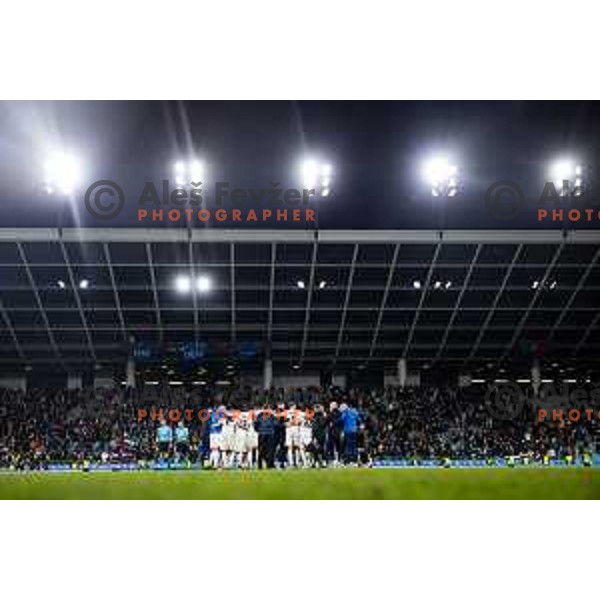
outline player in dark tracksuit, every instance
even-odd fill
[[[270,406],[266,405],[258,416],[255,422],[255,428],[258,434],[258,468],[261,469],[265,466],[270,469],[274,467],[274,454],[275,446],[274,442],[275,432],[275,425],[276,419]]]
[[[283,416],[285,413],[285,405],[280,403],[277,408],[277,411],[275,415],[274,432],[274,456],[275,462],[281,466],[285,463],[287,463],[287,449],[285,445],[286,429],[286,424]]]
[[[322,406],[318,405],[315,407],[312,428],[312,447],[314,462],[316,466],[326,466],[326,458],[327,424],[327,420]]]
[[[330,409],[326,418],[327,436],[327,459],[332,462],[337,462],[341,460],[342,440],[342,433],[341,416],[336,402],[332,402],[330,405]]]

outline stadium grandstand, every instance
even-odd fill
[[[4,467],[43,468],[65,464],[154,465],[163,460],[218,468],[252,466],[280,467],[337,464],[390,465],[443,464],[456,459],[478,465],[509,461],[591,464],[596,451],[598,415],[541,423],[537,411],[549,408],[532,403],[545,383],[564,396],[564,385],[584,391],[584,400],[597,401],[592,391],[598,376],[596,356],[600,346],[597,292],[600,281],[600,235],[594,231],[286,231],[103,229],[0,230],[1,312],[3,323],[1,361],[5,417],[3,459]],[[156,431],[172,410],[187,411],[263,411],[267,407],[323,413],[322,452],[315,452],[315,422],[307,426],[309,439],[290,448],[282,436],[278,447],[276,430],[265,456],[243,462],[243,447],[220,448],[221,458],[211,454],[209,419],[188,418],[185,456],[171,448],[161,455]],[[494,386],[521,390],[527,406],[510,407],[523,399],[502,397],[491,405],[488,391]],[[343,411],[357,410],[359,421],[344,432]],[[339,433],[331,422],[332,412],[340,415]]]

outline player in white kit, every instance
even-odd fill
[[[222,426],[221,439],[221,445],[220,449],[221,453],[221,459],[222,463],[225,468],[231,468],[233,465],[235,446],[235,424],[230,414],[229,413]]]
[[[304,417],[299,426],[299,446],[301,450],[301,455],[304,467],[310,466],[309,462],[312,463],[312,455],[309,455],[308,450],[311,447],[313,435],[312,426],[312,421],[306,417],[306,413],[304,413]]]
[[[253,468],[258,447],[258,435],[254,427],[254,418],[253,413],[242,413],[240,424],[242,425],[242,432],[244,437],[243,452],[244,465],[248,468]]]
[[[246,425],[244,420],[239,411],[235,411],[235,414],[233,422],[234,429],[231,442],[232,462],[238,467],[243,466],[245,454],[246,430]]]
[[[296,450],[298,441],[297,436],[297,426],[295,423],[295,416],[296,408],[293,404],[287,411],[285,425],[285,443],[287,455],[287,467],[297,466],[296,461]]]
[[[295,417],[295,427],[296,429],[294,438],[295,448],[297,456],[297,466],[304,468],[309,467],[307,449],[310,444],[312,437],[312,431],[306,417],[306,412],[303,410],[297,410]]]

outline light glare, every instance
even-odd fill
[[[430,160],[425,164],[423,172],[426,182],[432,185],[436,185],[449,179],[451,176],[456,174],[457,168],[449,163],[448,159],[444,157],[437,157]]]
[[[202,293],[206,293],[210,290],[211,286],[210,280],[206,277],[204,276],[200,276],[202,277],[199,277],[196,284],[197,286],[197,290]]]
[[[48,157],[44,165],[44,179],[46,191],[50,194],[54,193],[55,189],[60,193],[67,195],[74,193],[81,181],[81,171],[79,163],[74,157],[64,152],[56,152]]]
[[[181,293],[188,293],[191,289],[191,282],[189,276],[178,276],[175,283],[177,291]]]

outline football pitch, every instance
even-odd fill
[[[0,474],[0,499],[7,499],[600,499],[600,469],[566,468],[519,468],[513,469],[350,469],[275,471],[172,471],[65,473],[31,472],[27,473],[7,472]]]

